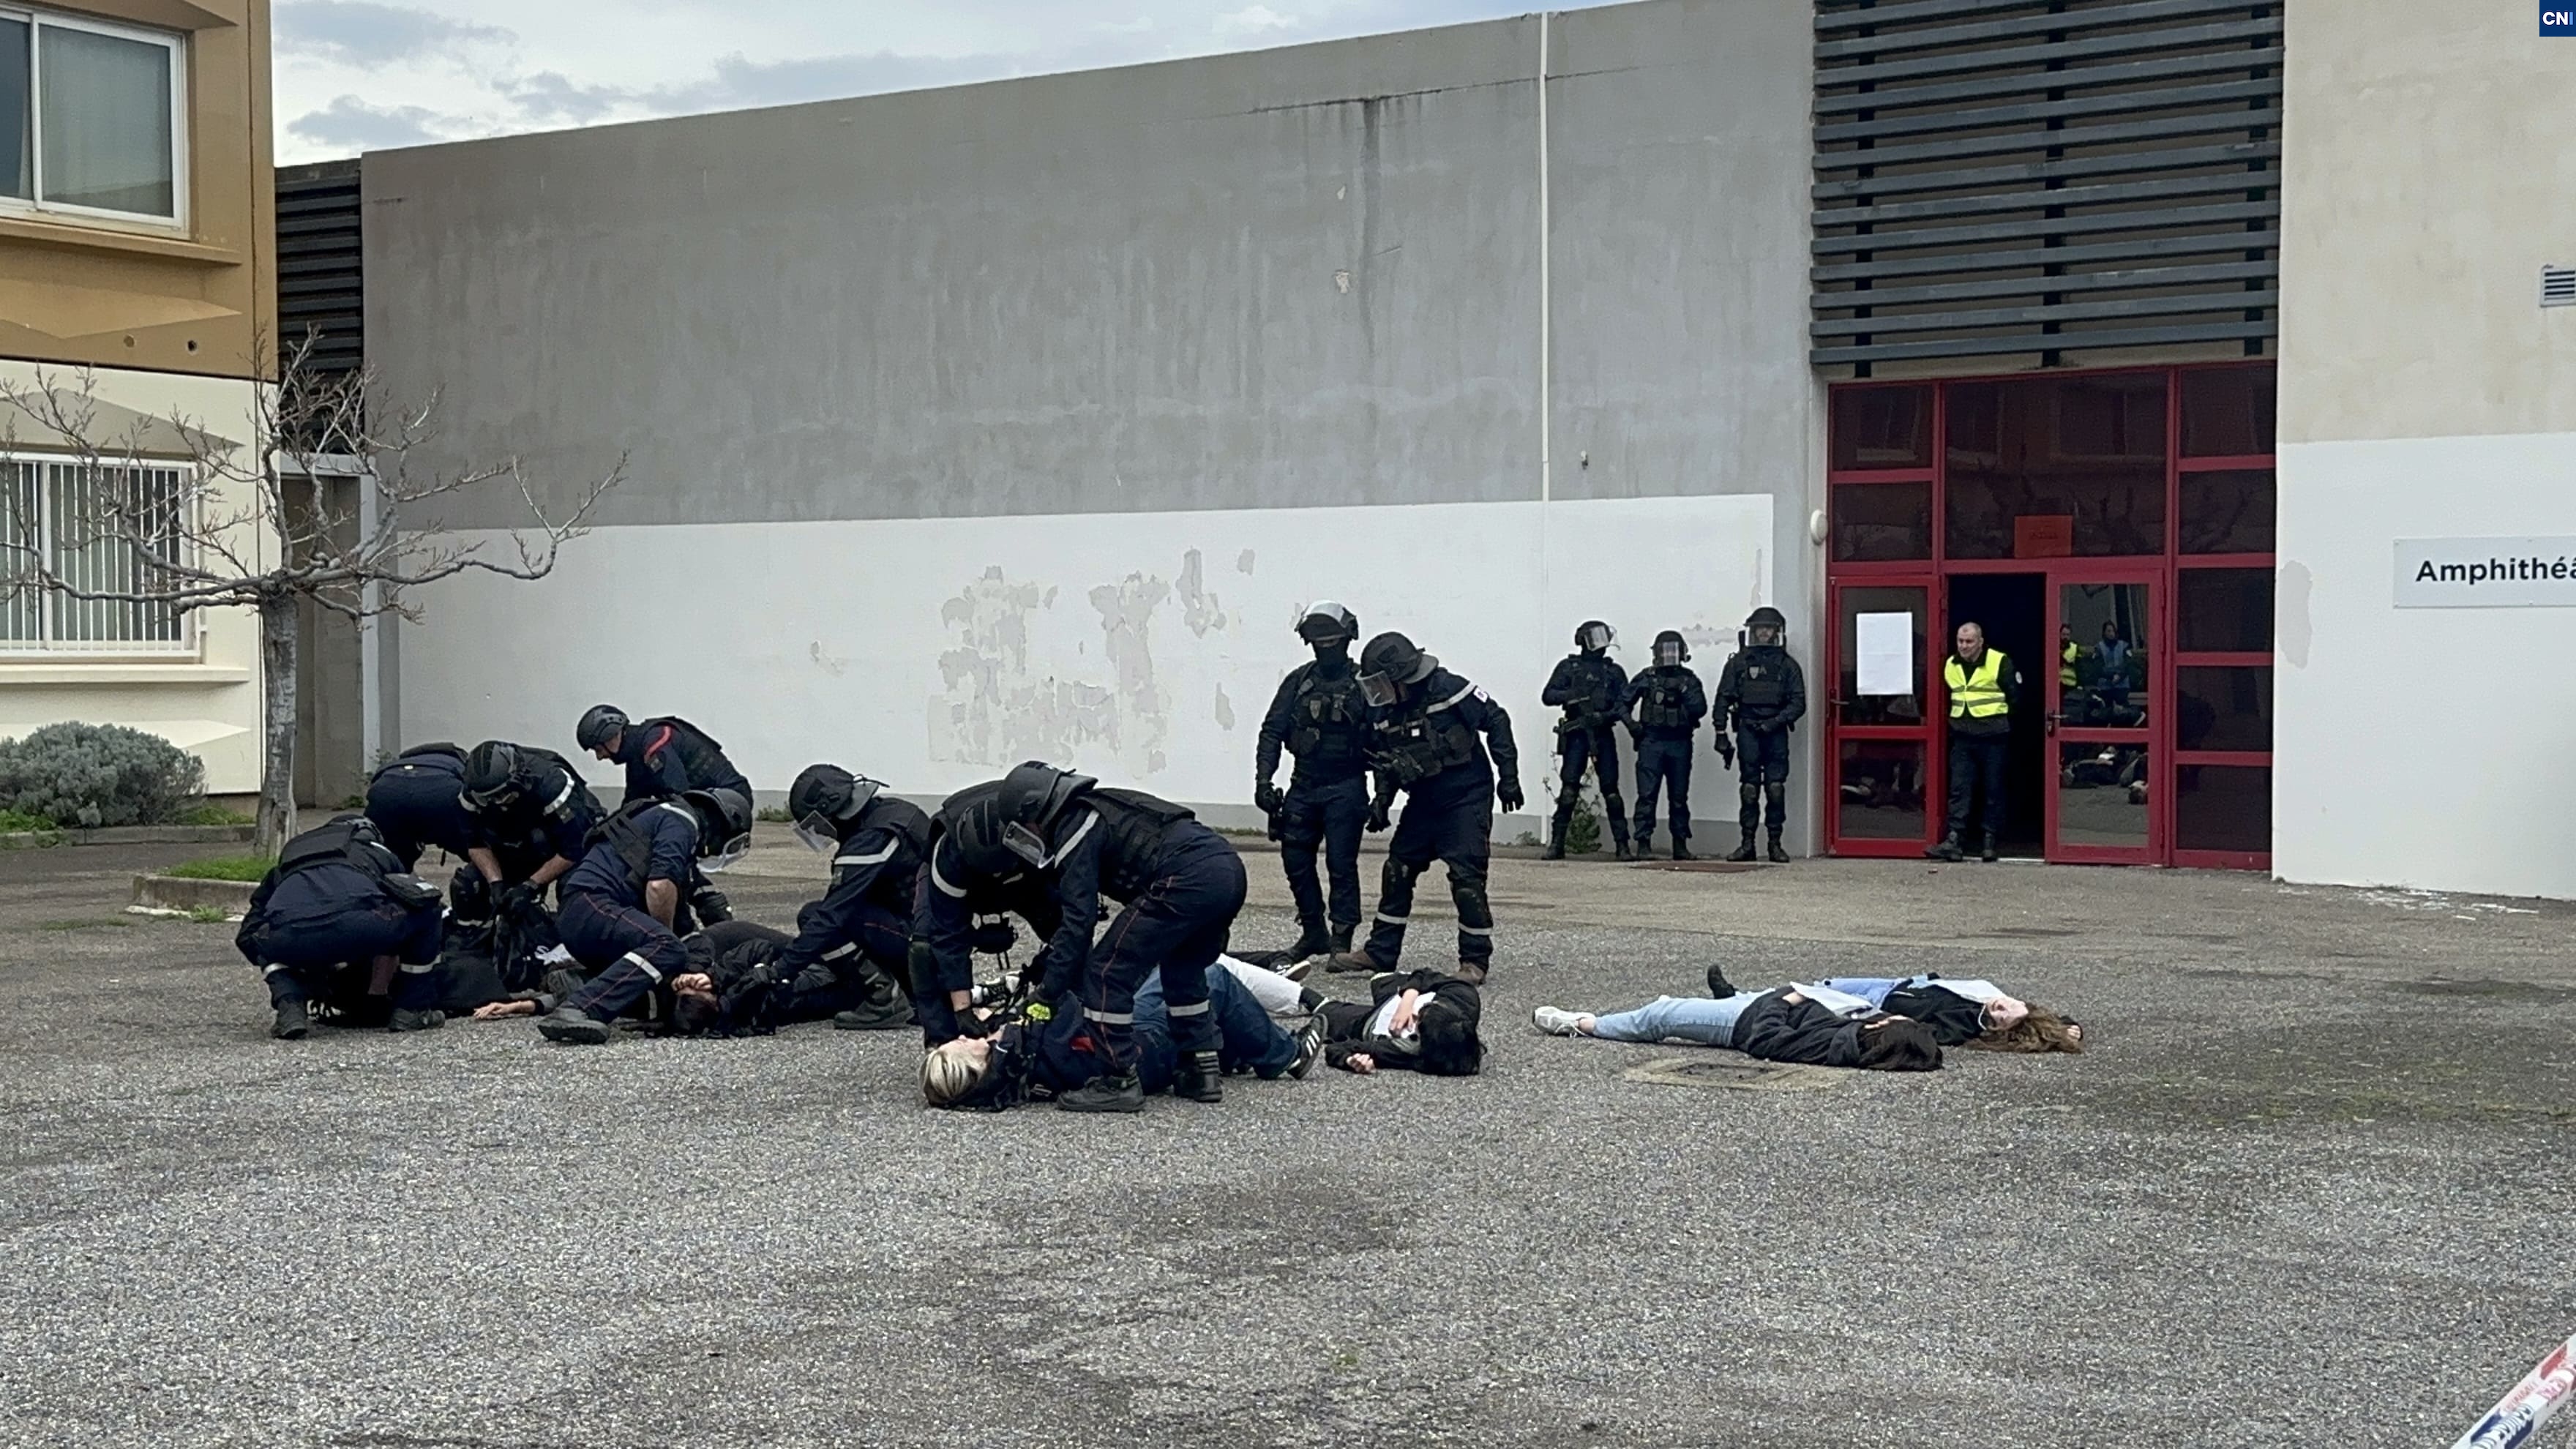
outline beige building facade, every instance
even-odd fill
[[[267,0],[0,0],[0,384],[93,398],[101,420],[180,420],[243,448],[258,448],[259,388],[271,369],[275,276]],[[64,720],[124,724],[161,734],[205,760],[210,793],[243,794],[257,789],[259,713],[256,622],[242,610],[194,612],[21,595],[0,602],[0,738]],[[0,507],[13,545],[43,549],[56,572],[111,589],[133,576],[137,561],[59,527],[85,485],[63,441],[18,408],[0,407]],[[183,450],[144,448],[146,481],[187,465]]]

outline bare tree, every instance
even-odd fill
[[[354,620],[382,614],[419,618],[407,591],[472,572],[532,581],[551,573],[563,544],[584,534],[592,508],[623,477],[624,461],[550,509],[514,458],[458,471],[418,470],[414,458],[432,438],[436,400],[399,409],[382,402],[372,368],[336,374],[312,365],[310,337],[282,358],[278,383],[259,388],[251,440],[227,440],[187,417],[147,418],[101,403],[88,370],[18,384],[0,382],[0,450],[12,447],[32,426],[35,446],[61,454],[61,476],[48,481],[45,507],[37,507],[34,469],[14,484],[0,465],[0,597],[141,606],[169,619],[208,608],[248,607],[259,615],[263,691],[263,773],[257,821],[260,850],[271,853],[293,833],[299,613],[305,602]],[[428,511],[439,501],[490,488],[514,492],[526,520],[495,539],[462,540]],[[356,484],[335,501],[325,481],[345,476]]]

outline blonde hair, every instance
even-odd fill
[[[989,1062],[972,1055],[972,1044],[964,1037],[943,1043],[925,1054],[921,1074],[921,1083],[926,1104],[932,1107],[945,1107],[953,1104],[973,1091],[986,1072]]]
[[[1974,1048],[1993,1051],[2021,1053],[2040,1053],[2057,1052],[2080,1054],[2084,1049],[2083,1040],[2073,1024],[2060,1014],[2032,1004],[2023,1017],[2008,1026],[1988,1029],[1966,1045]]]

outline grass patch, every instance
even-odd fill
[[[774,823],[793,823],[793,818],[783,806],[760,807],[756,812],[756,819],[761,822]]]
[[[229,913],[223,908],[212,906],[199,906],[188,908],[185,918],[194,923],[209,924],[223,923],[230,919]]]
[[[0,833],[51,832],[61,828],[50,818],[10,808],[0,810]]]
[[[119,918],[94,918],[48,921],[39,923],[38,930],[53,932],[63,932],[107,928],[129,928],[132,922]]]
[[[174,823],[194,827],[249,826],[256,823],[253,817],[217,805],[203,803],[190,807],[179,814]]]
[[[274,857],[245,855],[208,858],[180,863],[165,870],[162,874],[180,878],[256,882],[262,879],[277,863]]]

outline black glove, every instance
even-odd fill
[[[987,1038],[997,1030],[997,1022],[980,1017],[972,1009],[954,1014],[958,1037]]]
[[[1498,787],[1497,793],[1498,799],[1504,813],[1509,814],[1519,812],[1526,802],[1526,798],[1516,779],[1503,781]]]
[[[1713,737],[1715,751],[1726,766],[1731,769],[1735,766],[1736,751],[1733,741],[1722,724]]]
[[[537,903],[542,895],[542,888],[525,882],[507,886],[500,894],[498,908],[500,914],[507,916],[518,916]]]
[[[1276,814],[1284,805],[1284,795],[1273,782],[1265,780],[1256,785],[1253,798],[1257,808],[1265,814]]]
[[[1391,822],[1388,802],[1372,800],[1365,826],[1366,830],[1371,833],[1381,832],[1387,829]]]
[[[971,949],[978,954],[1001,955],[1011,951],[1017,943],[1017,933],[1009,919],[1000,919],[981,923],[974,927],[970,935]]]

